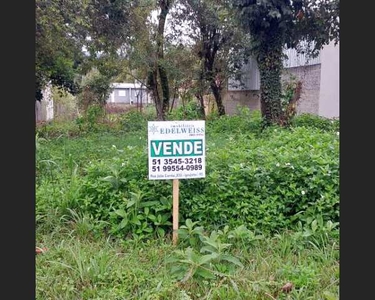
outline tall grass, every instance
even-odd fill
[[[36,283],[37,299],[256,299],[338,299],[339,295],[338,168],[338,122],[307,116],[298,117],[288,129],[271,128],[263,130],[259,115],[243,110],[239,116],[220,118],[211,117],[206,123],[207,157],[207,179],[181,182],[181,224],[178,247],[171,246],[171,185],[167,182],[151,182],[147,180],[147,117],[134,113],[119,118],[118,130],[99,129],[94,132],[78,132],[76,125],[58,124],[39,131],[37,138],[36,222],[37,246],[49,249],[36,257]],[[293,286],[289,292],[282,290],[288,282]]]
[[[114,240],[102,237],[82,238],[76,228],[83,224],[76,223],[73,230],[55,234],[39,235],[37,244],[48,247],[48,251],[36,257],[37,299],[197,299],[324,299],[329,300],[338,298],[339,279],[338,248],[337,240],[332,240],[323,247],[305,247],[301,250],[292,233],[283,233],[277,236],[270,236],[250,244],[235,243],[231,253],[240,259],[244,266],[229,276],[216,275],[213,279],[189,278],[185,283],[171,276],[171,269],[167,262],[176,249],[168,239],[151,239],[143,242]],[[282,287],[289,282],[294,286],[289,293],[282,292]]]

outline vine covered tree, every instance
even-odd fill
[[[266,124],[282,124],[283,116],[281,104],[281,78],[283,54],[283,50],[284,46],[297,48],[301,41],[307,42],[308,48],[311,56],[317,55],[323,46],[333,40],[338,41],[339,37],[339,0],[234,0],[234,5],[237,9],[241,25],[249,32],[251,39],[251,46],[253,54],[257,60],[260,72],[261,90],[261,112]]]

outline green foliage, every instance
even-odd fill
[[[252,111],[251,112],[249,108],[238,106],[239,114],[231,116],[220,116],[213,114],[208,116],[209,122],[205,125],[208,127],[208,131],[212,133],[217,133],[230,132],[233,134],[237,134],[243,132],[259,133],[262,127],[262,121],[261,116],[259,111]]]
[[[130,37],[134,34],[134,30],[137,29],[135,25],[132,21],[134,21],[134,8],[137,8],[141,4],[137,3],[131,3],[127,0],[108,1],[104,0],[100,0],[96,1],[90,1],[86,8],[85,13],[89,16],[90,24],[90,34],[92,37],[92,42],[90,46],[100,51],[107,51],[113,54],[113,52],[117,50],[123,45],[129,42]],[[147,7],[147,3],[143,3],[145,8]]]
[[[283,266],[282,269],[278,270],[277,276],[281,276],[281,275],[285,277],[290,278],[290,281],[293,282],[296,288],[309,288],[311,289],[316,288],[319,284],[319,280],[316,275],[314,268],[307,266],[299,267],[301,266],[294,266],[294,265],[290,263]]]
[[[293,237],[296,241],[297,240],[301,241],[303,246],[307,247],[312,246],[317,249],[322,248],[329,244],[332,239],[337,239],[339,236],[338,225],[339,227],[339,222],[333,222],[329,220],[325,222],[321,214],[316,214],[311,216],[307,216],[303,221],[304,222],[299,221],[296,227],[297,230]]]
[[[294,228],[300,223],[309,224],[309,218],[322,218],[323,225],[330,220],[334,225],[339,219],[339,138],[336,132],[317,129],[312,126],[291,127],[287,129],[269,128],[263,131],[259,130],[261,122],[259,114],[250,114],[245,109],[240,116],[224,117],[207,121],[206,162],[206,178],[194,180],[180,180],[180,197],[183,204],[180,208],[181,221],[191,219],[210,230],[226,225],[232,228],[243,225],[252,232],[233,232],[233,241],[243,234],[251,242],[261,233],[271,232]],[[170,233],[172,188],[170,181],[151,181],[147,179],[147,144],[146,131],[140,130],[133,135],[129,133],[121,138],[108,134],[88,135],[72,141],[66,137],[44,141],[38,135],[37,166],[37,209],[41,223],[50,210],[59,210],[60,216],[69,215],[69,208],[94,220],[99,231],[105,229],[113,235],[145,237],[155,234],[162,235]],[[200,240],[187,224],[180,231],[198,245]],[[128,116],[143,120],[143,116],[135,113]]]
[[[231,244],[225,242],[227,231],[224,233],[221,231],[212,231],[209,235],[205,235],[202,227],[195,227],[196,223],[187,218],[186,223],[179,231],[180,245],[185,245],[186,241],[189,246],[185,249],[178,250],[174,251],[173,255],[166,261],[171,265],[171,274],[179,280],[185,282],[192,278],[215,279],[216,276],[223,277],[227,276],[234,272],[236,267],[243,267],[243,265],[237,257],[233,256],[230,252]]]
[[[103,120],[105,114],[105,110],[102,106],[97,104],[92,104],[94,105],[90,105],[84,113],[84,115],[79,117],[75,120],[81,132],[85,132],[89,131],[91,132],[98,131]]]
[[[174,109],[168,116],[168,120],[198,120],[202,118],[201,114],[200,113],[200,109],[199,104],[195,101],[190,101],[183,105],[182,105]]]
[[[63,89],[56,87],[52,87],[52,94],[54,105],[54,120],[64,121],[65,120],[70,120],[75,118],[78,112],[78,107],[77,98]]]
[[[324,45],[328,44],[332,40],[338,41],[339,37],[339,1],[323,0],[325,1],[306,1],[296,0],[292,1],[274,0],[254,1],[256,0],[237,0],[232,4],[238,9],[238,19],[243,28],[251,35],[251,50],[258,63],[260,73],[261,99],[262,115],[265,119],[266,125],[276,124],[281,125],[284,118],[281,103],[282,94],[281,85],[281,77],[283,53],[283,47],[287,46],[295,48],[300,51],[304,50],[307,54],[312,56],[317,55]],[[306,49],[301,49],[301,42],[308,43]]]
[[[146,133],[147,131],[147,122],[153,120],[155,120],[155,114],[150,112],[141,112],[133,110],[131,110],[121,116],[121,124],[122,128],[124,131],[129,133],[134,132],[138,132],[142,131]]]
[[[333,132],[338,134],[339,130],[340,123],[338,119],[331,119],[323,117],[316,115],[304,113],[304,114],[299,115],[295,116],[293,120],[292,121],[292,126],[296,127],[300,127],[304,126],[309,128],[313,128],[320,129],[320,130]]]
[[[297,78],[294,76],[290,76],[289,80],[287,81],[282,82],[281,102],[282,110],[285,112],[286,109],[293,98],[297,84]]]
[[[49,139],[53,138],[55,140],[59,138],[64,136],[67,137],[71,137],[76,136],[80,134],[80,129],[77,123],[73,121],[74,122],[69,122],[57,120],[53,120],[53,121],[46,123],[42,124],[38,124],[36,127],[36,132],[39,136],[44,138]]]
[[[185,27],[180,24],[189,24],[190,30],[189,37],[194,43],[194,47],[192,52],[195,56],[198,64],[194,71],[194,78],[195,95],[202,97],[210,93],[213,95],[220,115],[225,115],[225,108],[222,102],[221,93],[228,79],[232,76],[239,73],[242,63],[248,54],[248,43],[247,36],[241,29],[236,22],[233,9],[228,1],[206,0],[202,1],[188,0],[181,0],[179,7],[172,15],[171,21],[173,26],[177,42],[184,33],[178,31]]]
[[[222,241],[229,242],[237,247],[242,246],[246,244],[247,247],[252,246],[257,241],[264,239],[264,235],[259,235],[248,229],[245,225],[241,225],[231,230],[227,224],[222,230],[212,231],[210,239],[213,235],[215,240],[219,238]],[[202,226],[198,226],[199,222],[194,222],[190,219],[186,219],[185,224],[180,226],[178,231],[179,237],[179,247],[191,247],[197,249],[202,248],[207,242],[207,236]]]
[[[99,71],[95,68],[91,69],[86,75],[82,77],[80,84],[81,91],[78,97],[80,106],[85,113],[90,106],[99,106],[103,107],[106,103],[108,97],[109,97],[111,90],[110,84],[111,80],[111,76],[104,75]]]
[[[58,209],[60,215],[68,215],[68,209],[74,209],[77,213],[86,215],[96,221],[96,226],[99,231],[106,227],[112,234],[124,236],[130,234],[141,236],[148,235],[154,231],[161,235],[165,235],[165,230],[169,228],[171,215],[171,204],[169,200],[170,188],[160,182],[143,181],[139,186],[140,179],[146,172],[146,154],[135,151],[130,147],[124,150],[118,150],[114,146],[112,154],[123,154],[115,157],[111,161],[107,162],[90,163],[83,171],[85,176],[77,177],[76,169],[69,175],[60,175],[61,167],[53,173],[54,177],[50,177],[46,171],[40,179],[41,185],[38,190],[37,214],[43,216],[47,214],[49,209]],[[50,196],[51,192],[54,196],[53,202]]]
[[[60,1],[56,1],[36,0],[36,6],[35,51],[36,93],[35,97],[38,101],[42,99],[42,91],[46,84],[51,81],[53,85],[58,86],[74,94],[78,91],[78,87],[75,81],[75,76],[79,69],[83,59],[82,50],[82,39],[79,38],[79,29],[82,28],[82,21],[79,16],[79,12],[82,8],[81,3],[76,1],[64,1],[64,5],[61,5]]]
[[[103,237],[91,238],[78,234],[77,228],[82,228],[83,223],[89,224],[88,218],[82,215],[74,216],[73,229],[63,231],[56,225],[48,235],[37,234],[37,245],[48,248],[47,252],[36,256],[36,299],[43,299],[172,299],[195,299],[196,297],[212,299],[256,299],[265,300],[270,298],[266,294],[273,295],[278,299],[338,299],[339,291],[339,252],[336,239],[331,240],[324,248],[296,248],[301,242],[285,231],[280,238],[268,236],[250,246],[233,244],[221,252],[241,260],[242,266],[227,260],[215,261],[208,252],[200,252],[201,246],[191,247],[179,245],[180,252],[165,239],[154,239],[138,242],[131,240],[121,241]],[[180,269],[184,267],[188,270],[194,268],[195,272],[183,282],[170,273],[174,265]],[[226,244],[231,230],[216,231],[217,238],[213,241]],[[281,288],[286,282],[290,282],[295,286],[289,294],[281,294]],[[226,270],[218,265],[227,266]],[[83,232],[91,227],[87,225]],[[200,271],[207,267],[209,271]],[[208,232],[205,236],[211,239]],[[287,247],[291,251],[284,251]],[[77,219],[79,226],[75,224]]]
[[[198,181],[183,181],[181,185],[181,196],[184,201],[184,205],[181,210],[185,218],[190,218],[205,224],[209,223],[218,225],[229,224],[236,226],[246,224],[250,229],[263,230],[275,230],[292,226],[306,214],[312,212],[322,214],[325,220],[338,221],[339,192],[338,185],[339,172],[338,167],[338,141],[337,136],[330,133],[321,133],[305,128],[296,128],[289,131],[272,128],[263,133],[261,138],[249,135],[228,136],[225,142],[221,141],[219,146],[208,140],[207,145],[207,157],[206,178]]]
[[[190,218],[185,221],[185,225],[181,225],[178,231],[179,239],[180,239],[179,243],[184,245],[185,243],[193,247],[197,246],[200,242],[203,235],[203,227],[199,226],[194,226],[198,224],[198,222],[192,222]]]
[[[163,257],[170,247],[158,246],[158,243],[144,244],[137,248],[129,244],[116,243],[104,238],[93,240],[78,238],[73,232],[69,232],[70,236],[60,234],[52,236],[43,236],[43,244],[48,245],[48,252],[36,257],[37,270],[36,299],[121,299],[125,298],[150,299],[167,298],[173,289],[174,282],[168,279],[167,272],[163,270],[161,275],[160,270],[163,266],[160,261],[160,257]]]
[[[294,1],[270,0],[257,1],[253,0],[236,0],[233,4],[238,10],[240,22],[244,28],[250,31],[253,39],[252,47],[257,50],[259,46],[271,41],[274,37],[273,32],[277,32],[276,35],[283,45],[285,43],[290,47],[296,47],[301,40],[309,42],[313,46],[312,53],[315,54],[326,44],[332,40],[339,41],[339,0],[326,0],[320,1],[314,0],[310,1],[292,0]]]

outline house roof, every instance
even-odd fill
[[[112,83],[111,87],[114,88],[141,88],[146,89],[145,85],[142,85],[138,83]]]

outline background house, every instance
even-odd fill
[[[310,113],[326,117],[339,117],[339,45],[335,46],[332,42],[323,48],[317,58],[311,59],[302,54],[298,54],[295,49],[286,49],[284,52],[289,58],[283,61],[284,69],[282,76],[282,81],[288,81],[293,76],[302,82],[302,91],[300,100],[297,107],[297,113]],[[233,79],[229,80],[227,89],[223,94],[223,100],[227,114],[233,114],[237,112],[237,106],[248,106],[251,110],[260,109],[260,76],[256,60],[251,58],[248,63],[242,69],[241,83]]]
[[[43,96],[42,101],[35,101],[35,111],[36,121],[39,122],[49,121],[55,118],[64,120],[73,119],[77,116],[77,107],[76,98],[73,96],[65,94],[62,98],[66,100],[70,100],[69,103],[62,101],[58,101],[58,94],[53,94],[53,90],[51,84],[48,84],[42,92]],[[111,87],[113,88],[112,91],[107,100],[107,112],[118,112],[125,111],[133,106],[147,105],[153,102],[145,86],[138,83],[113,83]],[[52,100],[55,96],[56,103]]]
[[[112,86],[113,89],[109,97],[108,96],[107,104],[126,104],[131,105],[148,104],[152,103],[151,98],[145,86],[138,83],[113,83]]]

